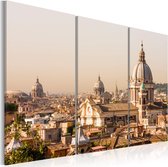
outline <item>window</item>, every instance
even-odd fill
[[[106,121],[111,121],[111,118],[106,118]]]
[[[52,140],[52,135],[50,135],[52,134],[48,135],[48,139],[51,140]]]

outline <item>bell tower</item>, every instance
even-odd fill
[[[146,110],[147,102],[148,102],[147,97],[147,93],[145,89],[145,85],[143,82],[140,87],[140,90],[138,94],[139,96],[139,101],[138,106],[139,110],[138,108],[139,116],[139,123],[142,124],[143,123],[142,119],[143,121],[143,117],[144,119],[146,115],[146,111],[144,110]]]

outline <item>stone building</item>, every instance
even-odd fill
[[[143,42],[141,45],[141,50],[139,54],[139,60],[137,64],[135,66],[133,70],[133,72],[130,81],[130,91],[131,103],[135,105],[136,106],[140,105],[138,104],[142,104],[144,105],[143,109],[144,108],[146,104],[155,102],[154,101],[154,84],[153,79],[152,72],[149,66],[146,62],[145,57],[145,53],[143,49]],[[143,94],[140,93],[140,89],[143,84]],[[142,99],[142,103],[141,101]]]
[[[134,67],[132,75],[130,79],[130,101],[134,106],[138,107],[138,112],[139,116],[138,121],[140,124],[144,124],[145,121],[145,126],[148,125],[156,125],[156,123],[157,115],[163,113],[165,109],[161,106],[157,105],[154,101],[154,85],[152,72],[149,66],[146,62],[145,57],[145,53],[143,47],[143,42],[141,45],[141,50],[139,54],[139,59],[138,63]]]
[[[32,98],[43,97],[44,96],[43,87],[41,83],[40,83],[38,78],[37,78],[36,82],[32,87],[31,94]]]
[[[30,100],[30,96],[26,94],[26,93],[19,90],[10,90],[6,92],[5,95],[5,102],[10,103],[17,104],[21,103],[26,102],[29,100]]]
[[[98,77],[98,81],[94,84],[94,88],[93,89],[96,97],[97,96],[101,96],[104,92],[105,90],[104,85],[100,78],[100,74]]]
[[[79,119],[81,126],[83,126],[88,127],[86,126],[94,127],[98,127],[111,126],[113,125],[114,126],[126,125],[127,123],[128,111],[128,104],[126,103],[118,103],[100,104],[96,104],[92,98],[87,98],[80,106],[80,108],[78,112],[80,116]],[[138,108],[131,104],[130,109],[130,122],[135,123],[138,121]]]
[[[18,112],[20,113],[24,113],[33,111],[33,106],[27,103],[20,103],[18,107]]]
[[[94,85],[93,89],[94,93],[94,99],[95,103],[100,104],[106,104],[110,102],[112,97],[112,96],[109,92],[105,91],[104,83],[101,81],[100,76],[98,76],[98,80]]]
[[[39,129],[38,132],[40,136],[43,141],[56,142],[60,142],[61,140],[61,128],[44,128],[46,127]]]

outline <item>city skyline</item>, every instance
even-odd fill
[[[93,85],[97,80],[99,73],[105,86],[105,90],[110,91],[115,91],[116,82],[119,89],[127,89],[128,67],[128,31],[128,27],[103,22],[90,19],[84,18],[79,17],[79,81],[79,92],[83,90],[87,92],[93,92]],[[167,36],[147,31],[130,28],[130,78],[133,71],[134,66],[138,63],[139,57],[139,53],[141,49],[141,43],[143,40],[145,54],[146,54],[145,58],[147,63],[151,69],[153,74],[154,82],[157,83],[167,83],[167,43]]]
[[[21,90],[26,92],[30,92],[31,88],[34,84],[38,75],[40,81],[43,85],[45,92],[54,93],[74,93],[75,69],[75,42],[74,37],[75,31],[74,23],[75,21],[74,16],[52,11],[44,11],[41,9],[34,10],[34,8],[22,5],[9,3],[8,17],[7,22],[7,90]],[[85,18],[79,17],[79,62],[78,66],[79,78],[79,92],[93,92],[93,85],[97,80],[99,73],[105,86],[105,90],[114,92],[116,83],[119,89],[127,89],[127,59],[127,32],[128,28],[126,27]],[[130,33],[130,72],[132,76],[133,67],[138,62],[141,40],[144,44],[144,50],[146,54],[146,60],[153,72],[154,82],[159,83],[159,82],[164,83],[167,81],[167,63],[166,59],[167,53],[167,36],[155,33],[135,29],[131,28]],[[27,13],[31,13],[35,16],[30,18],[31,17]],[[28,25],[35,25],[31,27]]]
[[[168,140],[168,115],[167,111],[168,103],[167,84],[154,84],[167,82],[167,63],[168,43],[167,36],[154,33],[90,19],[82,17],[77,17],[62,13],[50,11],[14,3],[6,2],[7,15],[6,19],[7,25],[7,45],[5,85],[6,91],[4,95],[4,136],[4,162],[6,165],[43,159],[54,158],[101,151],[166,141]]]

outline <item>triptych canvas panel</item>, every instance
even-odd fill
[[[6,9],[6,61],[5,76],[6,80],[5,85],[5,103],[4,156],[5,164],[12,164],[37,160],[75,155],[80,154],[107,150],[164,141],[167,141],[168,114],[167,113],[167,66],[168,44],[167,36],[114,24],[42,9],[32,7],[9,2],[7,2]]]

